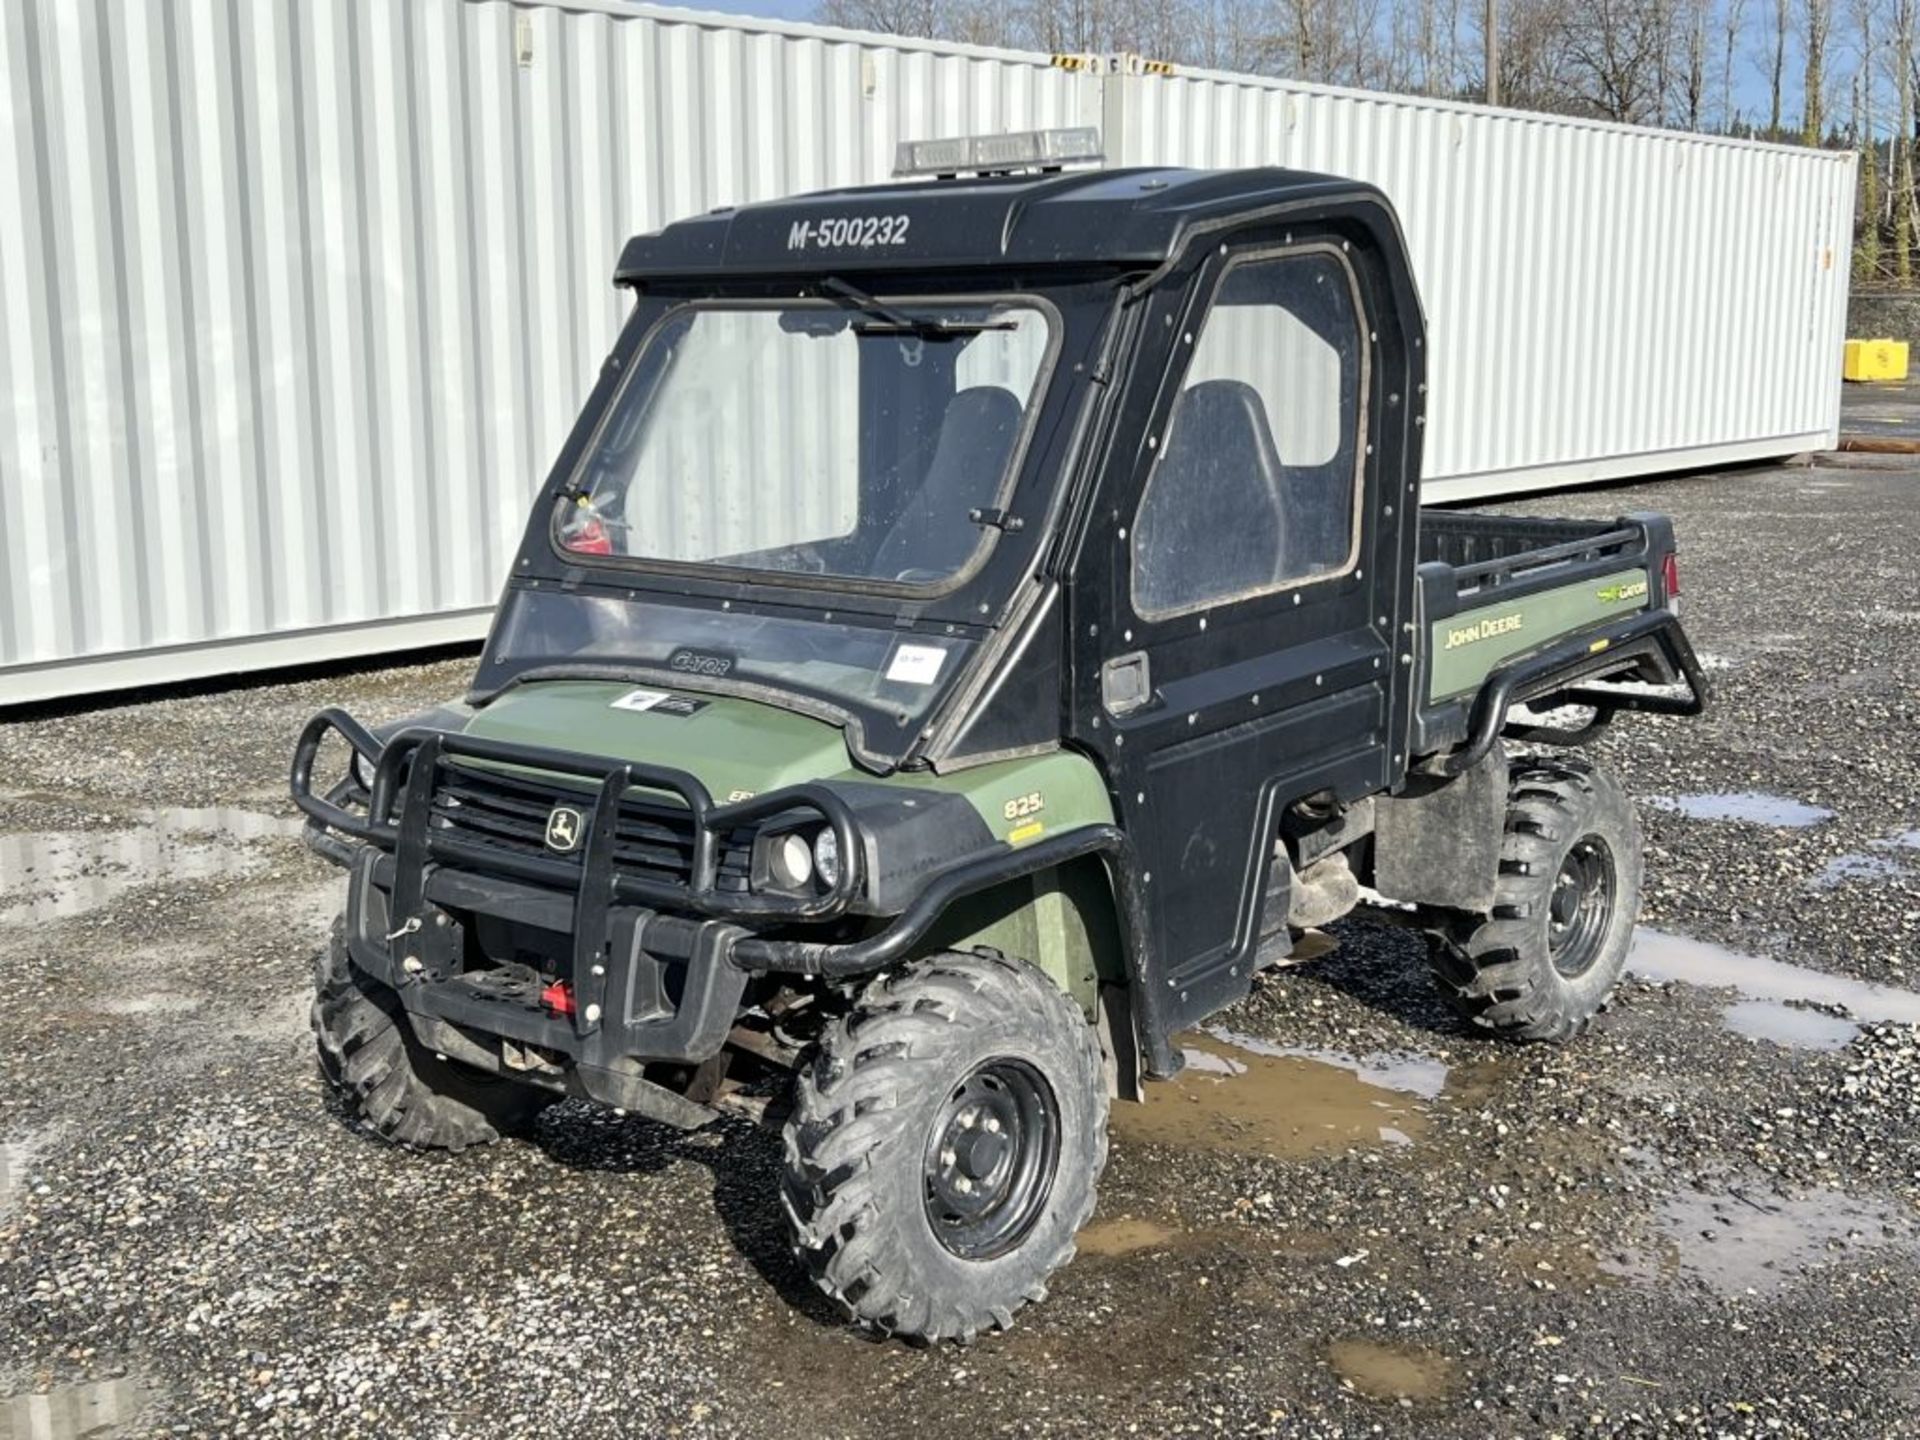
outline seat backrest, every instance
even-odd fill
[[[968,517],[972,510],[992,506],[1013,449],[1021,421],[1021,404],[1008,389],[984,384],[957,391],[946,406],[933,456],[923,479],[876,549],[872,572],[875,576],[927,579],[947,576],[964,564],[979,540],[980,530]]]
[[[1268,588],[1282,572],[1285,542],[1282,490],[1283,469],[1258,392],[1242,381],[1216,378],[1191,385],[1175,401],[1164,448],[1136,520],[1134,586],[1136,608],[1147,614],[1179,610],[1200,596],[1226,596]],[[1206,556],[1204,573],[1195,573],[1194,556]]]

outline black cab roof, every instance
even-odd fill
[[[1273,167],[1226,170],[1142,167],[1019,175],[906,180],[820,192],[710,212],[626,242],[615,281],[628,286],[677,277],[889,270],[930,270],[983,265],[1154,266],[1176,255],[1191,227],[1298,203],[1365,198],[1387,206],[1379,191],[1363,182]]]

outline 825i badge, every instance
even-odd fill
[[[912,217],[905,214],[821,218],[814,221],[796,221],[790,227],[787,246],[789,251],[832,248],[869,248],[905,244]]]

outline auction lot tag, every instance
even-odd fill
[[[945,659],[946,651],[938,647],[903,643],[897,649],[892,657],[884,676],[886,681],[925,685],[932,683],[937,676]]]
[[[635,689],[610,702],[610,708],[682,717],[692,716],[708,706],[708,701],[654,690]]]

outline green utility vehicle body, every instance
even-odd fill
[[[630,242],[616,275],[634,308],[538,500],[465,701],[377,731],[334,709],[313,717],[296,746],[292,784],[314,847],[350,871],[348,907],[315,1002],[322,1064],[384,1134],[457,1149],[568,1093],[686,1127],[728,1110],[780,1116],[791,1077],[788,1202],[799,1252],[856,1316],[883,1328],[940,1336],[1001,1324],[1070,1251],[1104,1153],[1105,1098],[1180,1069],[1179,1031],[1245,996],[1256,972],[1371,891],[1418,909],[1448,995],[1483,1028],[1550,1039],[1577,1031],[1610,989],[1638,893],[1638,838],[1617,787],[1586,765],[1516,760],[1508,747],[1580,745],[1623,710],[1694,714],[1706,690],[1679,622],[1672,526],[1656,514],[1593,523],[1423,511],[1417,500],[1427,405],[1425,327],[1394,211],[1370,186],[1282,170],[1013,172],[1002,166],[719,211]],[[338,779],[316,778],[336,738],[354,753]],[[903,1202],[873,1194],[896,1151]],[[1539,711],[1579,706],[1579,724],[1545,725]]]
[[[634,687],[616,681],[545,681],[511,689],[463,724],[462,734],[503,742],[542,745],[563,734],[572,746],[596,755],[678,769],[694,775],[716,796],[744,799],[806,782],[873,783],[851,760],[840,730],[830,723],[753,701],[715,695],[695,716],[682,718],[614,708]],[[926,953],[989,946],[1033,960],[1092,1017],[1096,1016],[1096,976],[1124,985],[1125,967],[1113,922],[1111,894],[1097,861],[1035,872],[955,902],[917,948]],[[928,791],[963,799],[981,823],[942,857],[961,864],[1029,844],[1048,833],[1112,824],[1113,809],[1097,768],[1083,756],[1060,750],[981,764],[943,775],[929,770],[894,772],[877,783],[898,787],[906,804]],[[884,869],[883,857],[868,854],[862,864],[869,874]],[[1045,810],[1032,810],[1033,796],[1044,797]]]

